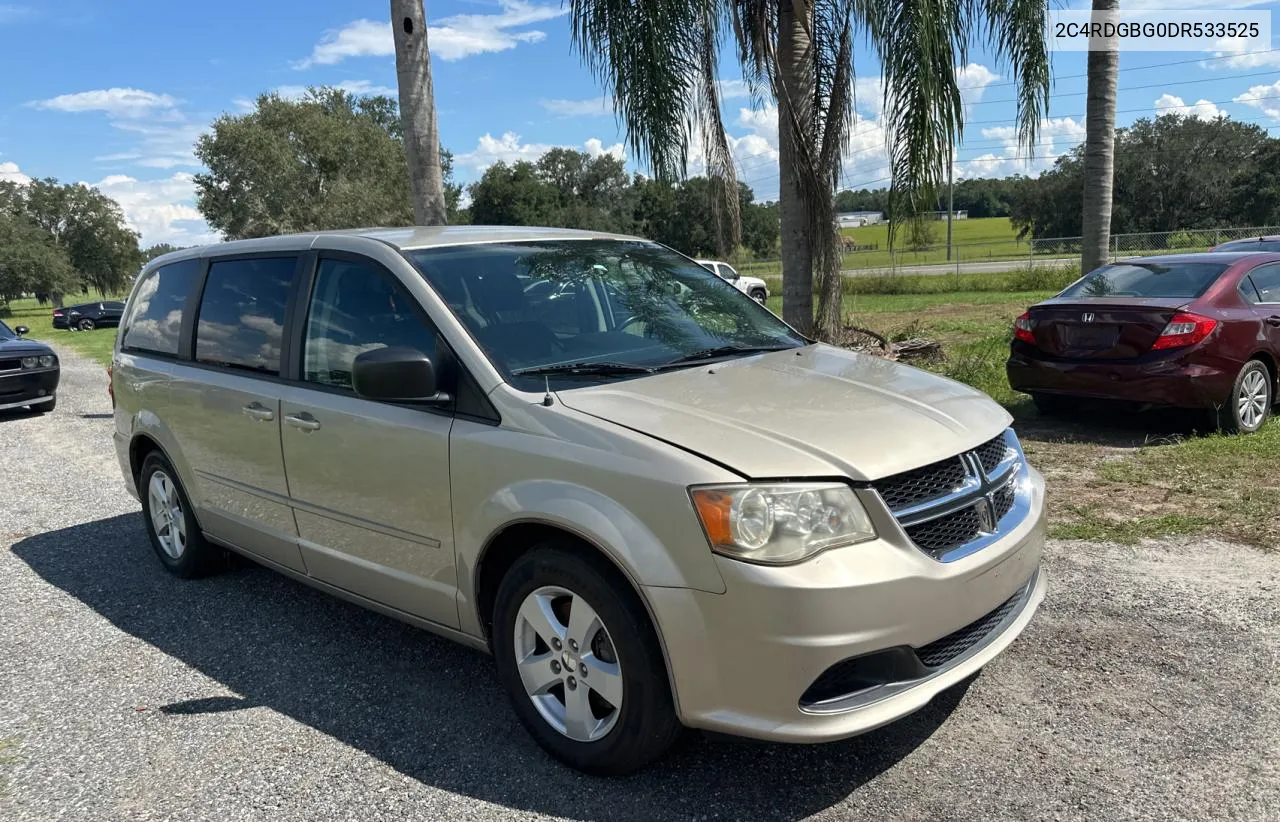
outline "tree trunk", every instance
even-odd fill
[[[815,61],[807,21],[796,13],[798,7],[807,13],[810,7],[808,0],[782,0],[778,5],[777,85],[779,142],[779,200],[783,289],[783,319],[803,334],[812,335],[814,327],[813,296],[813,252],[809,235],[810,218],[809,207],[801,187],[799,164],[801,160],[791,120],[799,124],[801,134],[812,140],[815,133],[813,115]]]
[[[1107,263],[1110,240],[1114,167],[1114,135],[1119,56],[1115,43],[1108,50],[1089,51],[1087,61],[1087,95],[1083,182],[1082,241],[1082,274]],[[1113,19],[1119,7],[1119,0],[1093,0],[1093,21],[1104,22],[1109,16]]]
[[[410,180],[414,222],[419,225],[446,225],[447,217],[439,152],[439,139],[433,93],[426,21],[422,0],[391,0],[390,5],[395,51],[399,101]]]

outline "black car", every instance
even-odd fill
[[[74,330],[92,330],[98,327],[118,326],[124,311],[124,303],[120,301],[102,301],[58,308],[53,310],[52,323],[54,328]]]
[[[16,332],[0,321],[0,411],[27,406],[32,410],[44,413],[54,410],[56,403],[56,391],[59,383],[60,373],[58,358],[50,347],[38,342],[22,339],[27,330],[26,326],[17,326]]]

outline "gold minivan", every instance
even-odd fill
[[[553,228],[422,227],[331,232],[240,241],[170,253],[147,264],[129,299],[113,358],[116,448],[128,487],[140,499],[151,542],[164,567],[183,578],[215,571],[228,548],[307,584],[491,653],[519,720],[548,752],[579,769],[604,775],[632,771],[660,756],[686,726],[767,740],[811,743],[856,735],[904,716],[983,667],[1019,636],[1043,597],[1043,480],[1026,462],[1005,410],[972,388],[901,364],[809,341],[710,270],[660,245],[630,237]]]

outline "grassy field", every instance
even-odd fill
[[[1104,405],[1089,407],[1072,420],[1040,416],[1028,398],[1009,389],[1004,371],[1012,320],[1029,305],[1050,295],[1052,291],[998,292],[981,291],[940,294],[847,295],[843,304],[851,322],[897,339],[923,335],[943,342],[945,358],[921,366],[979,388],[1012,411],[1029,460],[1047,476],[1051,536],[1132,543],[1143,538],[1206,534],[1267,548],[1280,546],[1280,476],[1273,467],[1280,463],[1280,418],[1252,436],[1224,436],[1211,431],[1205,414],[1174,412],[1127,413]],[[769,307],[780,312],[780,300],[772,298]]]
[[[929,222],[932,232],[929,249],[914,252],[906,248],[906,229],[900,227],[897,235],[895,252],[889,253],[888,224],[882,224],[841,230],[847,241],[876,247],[870,250],[846,253],[843,258],[843,269],[868,269],[889,268],[896,265],[918,265],[948,262],[946,251],[946,222]],[[1026,260],[1029,246],[1017,238],[1015,229],[1007,218],[962,219],[953,223],[953,261]],[[741,273],[753,276],[776,275],[782,269],[779,261],[763,261],[743,264],[737,267]]]
[[[102,328],[87,332],[81,331],[72,332],[62,329],[54,329],[52,325],[52,306],[40,306],[33,298],[11,301],[7,307],[0,307],[0,318],[11,328],[24,324],[30,329],[29,338],[68,347],[96,361],[105,366],[109,364],[116,337],[117,328]]]

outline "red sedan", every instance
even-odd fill
[[[1246,433],[1258,430],[1268,418],[1276,396],[1277,364],[1280,359],[1280,253],[1221,252],[1138,258],[1097,268],[1053,298],[1035,305],[1016,319],[1007,372],[1011,388],[1030,394],[1043,412],[1069,409],[1077,398],[1115,399],[1146,405],[1213,409],[1223,430]]]

